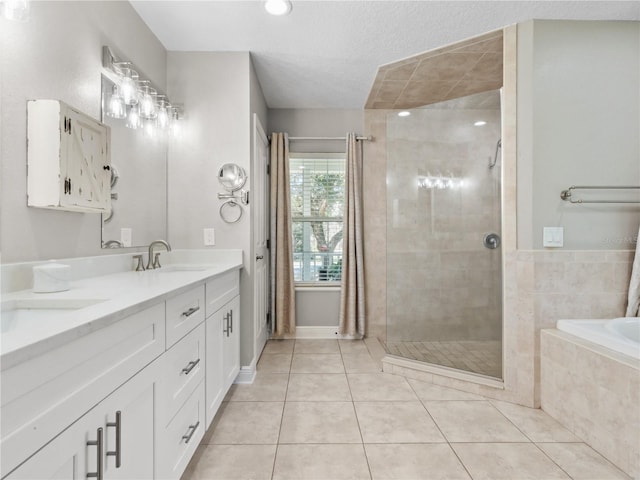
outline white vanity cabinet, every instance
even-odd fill
[[[32,100],[27,103],[28,123],[27,131],[28,139],[27,179],[28,187],[27,197],[29,206],[81,212],[107,213],[111,207],[111,164],[109,146],[111,128],[58,100]]]

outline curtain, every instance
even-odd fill
[[[346,190],[343,223],[343,250],[340,309],[340,333],[362,338],[365,334],[364,268],[364,254],[362,206],[362,141],[357,140],[356,133],[347,133],[345,185]]]
[[[625,317],[633,317],[640,316],[640,228],[639,228],[636,246],[635,258],[633,263],[628,295],[628,303]]]
[[[295,332],[295,295],[293,273],[293,256],[289,174],[289,154],[288,135],[284,133],[273,133],[271,138],[270,203],[271,233],[271,290],[273,318],[273,337],[281,337]]]

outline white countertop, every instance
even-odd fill
[[[109,325],[196,286],[204,284],[213,277],[242,267],[242,251],[229,251],[234,254],[199,257],[192,254],[176,253],[169,264],[160,269],[141,272],[127,271],[71,280],[71,290],[55,293],[34,293],[31,289],[2,294],[2,302],[34,299],[103,300],[90,306],[74,310],[65,310],[46,317],[35,315],[14,321],[3,321],[1,340],[0,369],[4,370]],[[198,266],[199,270],[177,270],[181,265]]]

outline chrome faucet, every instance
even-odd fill
[[[155,240],[150,243],[148,250],[148,260],[146,268],[147,270],[152,269],[160,268],[161,266],[159,261],[159,257],[160,253],[159,252],[154,254],[154,247],[157,245],[161,245],[165,247],[166,251],[171,251],[171,247],[169,243],[163,240]]]

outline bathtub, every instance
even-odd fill
[[[557,325],[557,329],[624,354],[636,359],[640,359],[640,318],[636,317],[622,317],[611,320],[558,320]]]

